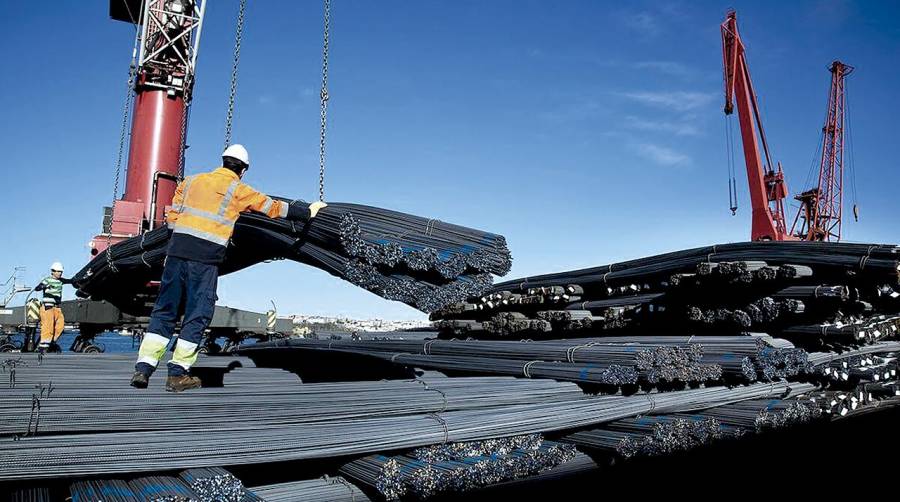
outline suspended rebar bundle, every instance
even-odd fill
[[[239,219],[221,271],[226,274],[269,259],[286,258],[319,268],[388,299],[400,301],[428,312],[482,293],[492,284],[491,274],[504,276],[511,267],[511,256],[502,236],[422,217],[356,204],[332,203],[305,226],[287,220],[270,218],[257,214],[244,214]],[[121,304],[122,291],[137,288],[148,280],[159,278],[168,240],[168,229],[161,227],[138,237],[126,240],[111,247],[109,252],[98,256],[74,276],[80,294]]]

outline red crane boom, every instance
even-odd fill
[[[783,200],[788,193],[780,163],[774,169],[760,115],[756,95],[753,88],[745,56],[745,49],[737,28],[736,15],[734,11],[730,11],[721,26],[725,92],[725,114],[730,116],[734,111],[736,101],[741,133],[743,149],[749,184],[752,210],[752,222],[751,239],[755,241],[760,240],[792,240],[786,229]],[[761,156],[757,141],[757,136],[764,149]]]

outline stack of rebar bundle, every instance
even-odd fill
[[[374,488],[387,500],[397,500],[409,495],[425,500],[439,494],[461,494],[474,489],[502,482],[524,478],[552,468],[575,458],[576,451],[574,447],[545,440],[539,435],[533,434],[488,441],[469,443],[454,443],[437,447],[415,450],[409,454],[390,457],[375,455],[355,460],[343,466],[340,471],[344,476]]]
[[[401,301],[427,313],[486,291],[492,283],[492,275],[504,276],[511,268],[511,256],[503,236],[408,214],[358,204],[332,203],[306,225],[250,213],[239,218],[223,264],[220,268],[221,274],[227,274],[266,260],[285,258],[316,267],[390,300]],[[121,304],[124,291],[137,292],[147,281],[159,278],[169,237],[168,228],[162,227],[116,244],[97,256],[73,277],[81,295]]]
[[[742,331],[763,331],[788,338],[799,345],[818,347],[825,345],[866,343],[894,334],[900,325],[900,289],[898,285],[900,250],[896,246],[810,242],[751,242],[702,247],[592,268],[517,279],[495,285],[489,292],[431,313],[437,327],[447,336],[545,338],[600,336],[611,331],[633,331],[641,333],[691,332],[733,335]]]
[[[572,383],[508,378],[452,378],[433,375],[426,380],[318,383],[280,382],[266,387],[265,379],[231,380],[228,375],[264,373],[281,370],[239,368],[228,370],[223,387],[210,387],[183,394],[165,393],[161,382],[139,393],[127,386],[128,363],[125,357],[93,356],[45,356],[42,361],[31,355],[18,355],[28,364],[17,368],[19,383],[0,392],[0,410],[4,412],[0,469],[0,486],[3,482],[103,476],[203,467],[230,466],[346,456],[361,456],[455,442],[481,441],[512,436],[577,429],[648,413],[686,413],[745,400],[780,398],[816,389],[812,385],[782,382],[760,383],[731,388],[722,386],[627,396],[589,396]],[[190,444],[191,448],[172,448],[179,444]]]
[[[404,366],[467,374],[491,374],[550,379],[617,387],[633,385],[667,387],[672,384],[708,383],[723,380],[736,383],[794,377],[809,369],[806,351],[792,346],[772,346],[762,336],[628,336],[567,340],[543,340],[530,342],[481,340],[426,340],[422,341],[384,340],[361,341],[292,339],[261,343],[241,349],[239,353],[250,356],[276,353],[317,353],[365,355]],[[310,364],[315,364],[315,358],[310,358]]]
[[[752,400],[730,404],[688,414],[634,417],[610,422],[599,428],[580,431],[564,436],[562,441],[589,450],[600,451],[626,459],[637,456],[662,456],[681,451],[687,451],[726,438],[740,438],[746,435],[810,422],[821,418],[823,411],[814,401],[804,397],[796,399]]]

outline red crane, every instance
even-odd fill
[[[102,233],[91,240],[91,253],[95,255],[118,241],[140,234],[162,223],[166,206],[171,203],[177,183],[181,175],[188,107],[190,102],[206,0],[111,0],[110,15],[113,19],[135,24],[137,32],[133,73],[133,117],[127,161],[125,194],[107,212]]]
[[[855,68],[835,60],[829,68],[832,76],[825,122],[822,130],[823,134],[818,182],[818,186],[794,197],[802,204],[793,224],[791,233],[805,240],[830,241],[840,241],[842,232],[843,188],[844,174],[844,137],[846,102],[844,80]]]
[[[837,241],[841,240],[842,224],[844,164],[844,130],[846,106],[844,79],[854,68],[835,60],[830,67],[832,75],[828,106],[823,132],[823,140],[817,186],[795,197],[801,205],[790,231],[786,227],[783,201],[788,193],[781,164],[773,165],[760,115],[756,94],[753,88],[746,60],[744,44],[738,31],[735,11],[729,11],[721,27],[725,91],[725,115],[734,113],[736,101],[751,199],[752,213],[751,240],[780,240]],[[734,193],[735,188],[733,180],[729,189]],[[757,142],[762,144],[762,156]]]
[[[772,162],[765,134],[761,120],[757,98],[753,88],[745,56],[745,47],[738,32],[735,12],[730,10],[721,26],[723,54],[725,93],[725,115],[733,114],[736,101],[750,192],[752,211],[752,222],[751,239],[755,241],[760,240],[793,240],[792,236],[787,232],[784,213],[783,201],[788,192],[780,163],[775,167]],[[764,164],[757,142],[757,137],[762,145],[762,149],[765,160]]]

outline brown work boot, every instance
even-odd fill
[[[179,392],[192,389],[199,388],[201,387],[201,381],[198,377],[186,375],[182,375],[178,376],[168,376],[166,383],[166,390],[170,392]]]
[[[148,388],[149,378],[144,372],[136,371],[133,376],[130,383],[131,386],[139,389],[143,389]]]

